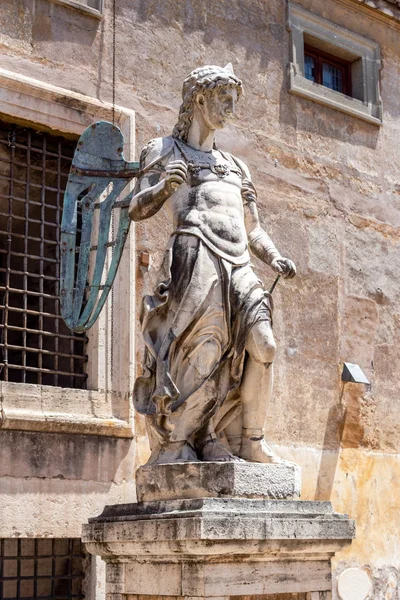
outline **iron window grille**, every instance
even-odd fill
[[[86,337],[71,332],[60,316],[59,286],[60,270],[60,251],[59,246],[63,196],[76,142],[27,128],[0,122],[0,379],[4,381],[82,388],[86,386],[85,364],[87,360],[85,352]]]
[[[0,600],[80,600],[84,598],[83,589],[85,558],[82,544],[80,539],[30,539],[22,538],[18,539],[0,539]]]

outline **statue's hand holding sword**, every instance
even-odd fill
[[[293,278],[296,274],[296,267],[294,263],[290,259],[284,258],[277,258],[272,261],[271,266],[275,272],[279,273],[278,274],[271,287],[268,293],[272,294],[281,276],[289,279]]]

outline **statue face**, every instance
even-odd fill
[[[196,103],[200,111],[207,126],[211,129],[222,129],[230,118],[234,115],[236,103],[238,98],[238,94],[236,88],[229,89],[225,89],[217,90],[212,94],[205,95],[201,94],[198,95]]]

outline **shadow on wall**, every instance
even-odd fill
[[[100,20],[76,11],[76,10],[56,4],[47,0],[36,0],[36,2],[15,2],[15,0],[1,0],[1,7],[2,17],[0,21],[0,34],[4,33],[7,37],[28,42],[34,47],[36,42],[61,42],[65,41],[78,46],[92,46],[101,24]],[[25,5],[22,9],[21,4]]]
[[[330,501],[341,448],[357,448],[361,445],[364,435],[364,430],[361,421],[361,409],[360,402],[365,391],[363,385],[343,382],[338,402],[329,410],[316,488],[315,495],[315,500],[324,501]],[[337,425],[335,431],[330,424],[335,422]]]
[[[35,4],[33,18],[32,35],[34,42],[39,42],[49,40],[60,42],[67,41],[78,46],[92,46],[101,23],[98,19],[73,11],[68,7],[64,7],[49,1],[38,0]]]
[[[208,47],[215,42],[219,44],[222,38],[225,45],[234,52],[239,45],[246,49],[246,58],[255,57],[259,63],[260,69],[266,69],[270,61],[275,58],[272,52],[265,49],[271,47],[271,35],[277,40],[281,41],[284,35],[284,26],[285,13],[283,4],[279,2],[270,2],[268,6],[264,3],[256,3],[251,0],[231,0],[225,3],[206,0],[202,2],[167,0],[160,2],[156,0],[138,0],[130,5],[135,11],[137,21],[142,23],[153,21],[157,24],[157,28],[178,28],[185,34],[203,32],[202,42]]]
[[[322,138],[334,140],[354,146],[361,146],[371,149],[376,149],[380,132],[380,128],[370,123],[366,122],[351,115],[347,115],[333,108],[319,104],[314,101],[291,94],[287,88],[286,79],[281,89],[280,100],[279,124],[292,127],[296,134],[301,133],[303,137],[316,135],[316,139]],[[289,64],[289,57],[287,56],[285,64]]]

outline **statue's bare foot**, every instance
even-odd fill
[[[171,463],[194,462],[200,462],[196,452],[188,442],[170,442],[161,447],[161,448],[157,455],[150,459],[147,464],[166,464]]]
[[[241,448],[239,454],[239,456],[249,462],[276,464],[280,464],[288,466],[298,466],[294,463],[281,458],[268,446],[264,439],[253,439],[243,436]]]
[[[243,462],[240,458],[231,453],[225,445],[220,442],[215,438],[209,438],[205,442],[198,451],[199,456],[202,461],[209,462]]]

